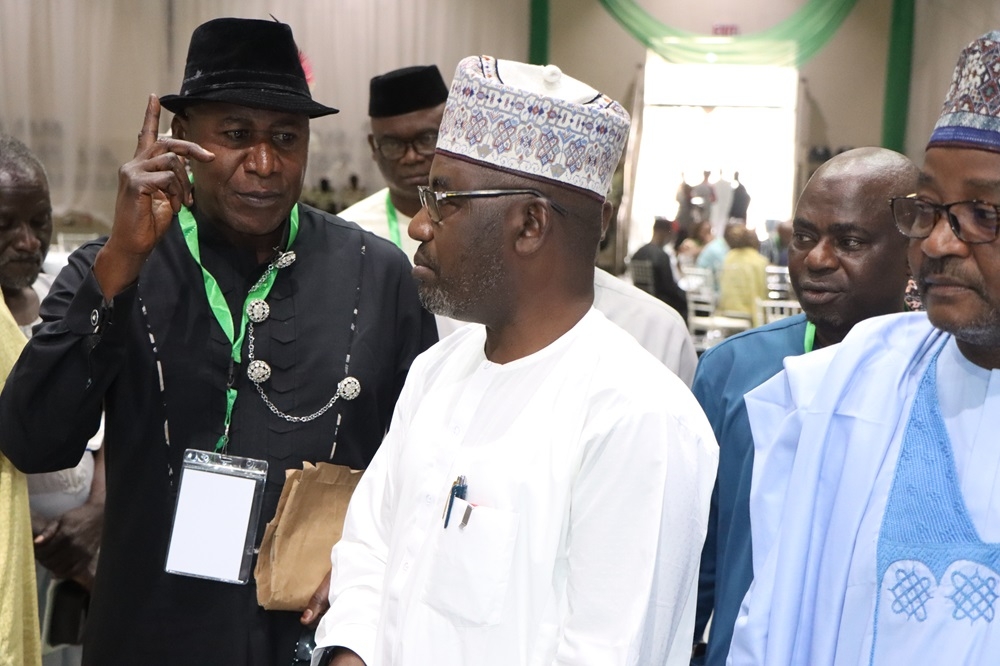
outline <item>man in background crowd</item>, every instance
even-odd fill
[[[671,257],[664,248],[672,242],[675,233],[674,222],[659,217],[654,223],[651,241],[637,250],[633,255],[631,261],[634,268],[638,261],[651,271],[652,285],[652,294],[675,309],[686,321],[687,315],[687,299],[684,291],[675,280]]]
[[[766,299],[768,294],[766,268],[769,262],[758,250],[758,243],[755,234],[740,221],[727,226],[724,237],[730,249],[725,255],[720,272],[718,312],[744,315],[750,318],[753,326],[762,324],[756,301]]]
[[[779,372],[786,357],[800,355],[841,341],[854,324],[872,316],[901,312],[907,279],[906,240],[895,227],[887,202],[890,197],[911,192],[915,184],[917,169],[905,156],[880,148],[861,148],[838,155],[820,167],[808,182],[795,208],[793,239],[788,249],[790,281],[805,312],[729,338],[702,354],[692,389],[708,416],[720,446],[719,469],[700,574],[695,643],[700,641],[711,614],[712,620],[706,655],[692,663],[725,666],[734,625],[741,603],[753,577],[749,504],[754,448],[743,395]]]
[[[104,464],[100,446],[102,437],[99,432],[90,442],[79,463],[67,469],[27,476],[34,538],[41,617],[46,617],[46,601],[53,578],[66,581],[55,587],[56,603],[61,602],[64,594],[83,595],[92,586],[103,519],[104,499]],[[40,323],[40,304],[52,285],[53,277],[41,271],[49,249],[53,228],[48,182],[43,165],[23,143],[11,137],[0,135],[0,244],[0,285],[5,303],[24,335],[30,338],[33,325]],[[72,645],[45,655],[43,663],[47,666],[80,664],[81,648]],[[57,639],[43,632],[51,645]]]
[[[341,211],[340,216],[394,243],[404,251],[412,263],[418,244],[407,235],[408,222],[421,209],[416,187],[426,185],[448,90],[437,67],[431,65],[402,68],[371,78],[369,93],[369,111],[371,132],[367,137],[373,158],[388,186]]]

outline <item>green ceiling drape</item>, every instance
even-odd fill
[[[905,152],[913,51],[915,16],[915,0],[893,0],[886,79],[882,131],[882,146],[899,152]]]
[[[530,0],[529,63],[539,65],[549,65],[549,0]]]
[[[636,39],[668,61],[676,63],[715,63],[790,66],[800,66],[817,53],[837,30],[858,0],[809,0],[789,18],[775,26],[757,33],[732,37],[715,37],[700,35],[668,26],[653,17],[634,0],[599,0],[606,10]]]

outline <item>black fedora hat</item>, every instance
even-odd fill
[[[312,118],[337,113],[337,109],[320,104],[312,99],[290,26],[274,21],[231,18],[220,18],[202,24],[192,33],[181,91],[176,95],[166,95],[160,98],[161,105],[172,112],[181,113],[189,105],[201,102],[225,102],[253,108],[305,114]]]

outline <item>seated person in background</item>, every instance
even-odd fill
[[[706,221],[699,224],[698,232],[702,247],[698,253],[695,265],[699,268],[706,268],[712,271],[714,286],[718,295],[720,287],[720,273],[725,256],[730,248],[724,236],[716,237],[710,223]]]
[[[672,242],[674,234],[674,222],[659,217],[654,223],[652,238],[650,242],[637,250],[632,257],[632,261],[648,262],[652,270],[652,294],[678,311],[685,320],[687,319],[687,300],[685,292],[676,282],[673,274],[671,258],[663,247]]]
[[[758,252],[755,234],[742,223],[728,225],[725,231],[725,240],[730,249],[725,256],[720,273],[718,312],[725,314],[740,314],[749,316],[754,327],[761,324],[757,299],[767,299],[767,280],[766,275],[767,259]]]
[[[711,422],[720,446],[719,470],[700,572],[695,642],[700,641],[710,616],[712,621],[704,663],[710,666],[725,666],[736,616],[753,577],[749,507],[751,474],[754,460],[753,442],[743,396],[780,371],[785,357],[799,355],[839,342],[856,323],[870,317],[902,311],[907,278],[906,239],[896,229],[887,199],[913,191],[918,170],[906,156],[880,148],[861,148],[840,154],[821,166],[807,184],[795,208],[795,232],[788,250],[790,283],[805,312],[726,339],[703,354],[698,364],[693,390]]]

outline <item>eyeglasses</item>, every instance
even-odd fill
[[[904,197],[893,197],[889,201],[896,225],[902,234],[910,238],[921,239],[929,237],[940,216],[945,216],[951,229],[957,238],[968,244],[981,244],[991,242],[997,238],[1000,227],[1000,206],[989,203],[973,200],[939,204],[911,195]]]
[[[558,212],[566,217],[570,214],[565,208],[535,189],[493,189],[437,192],[433,190],[428,186],[418,186],[418,193],[422,207],[427,209],[430,219],[436,223],[440,223],[445,216],[441,213],[440,204],[450,199],[471,198],[488,198],[517,195],[532,195],[544,199]]]
[[[372,139],[373,146],[383,157],[389,160],[398,160],[404,157],[411,146],[419,156],[430,157],[434,155],[438,137],[438,131],[432,130],[423,133],[414,138],[407,140],[389,136],[380,140]]]

